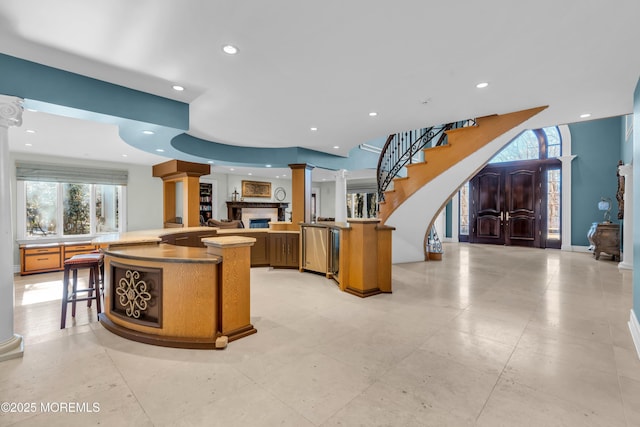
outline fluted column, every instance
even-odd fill
[[[13,248],[12,225],[11,192],[10,184],[11,180],[11,167],[9,159],[8,138],[8,127],[13,126],[20,126],[22,122],[22,99],[10,96],[0,95],[0,361],[23,356],[23,340],[21,336],[14,333],[14,294],[13,271]]]
[[[346,198],[347,192],[346,178],[347,174],[346,170],[343,169],[336,172],[335,189],[335,222],[346,222],[347,218]]]
[[[625,187],[623,196],[624,204],[624,216],[622,224],[622,230],[623,234],[622,239],[623,244],[622,251],[622,261],[617,265],[621,269],[633,269],[633,219],[634,211],[633,206],[634,202],[633,197],[633,169],[631,164],[627,164],[618,166],[619,175],[624,177]]]

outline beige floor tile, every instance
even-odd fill
[[[359,370],[320,353],[312,353],[302,357],[297,361],[270,372],[261,379],[258,383],[283,403],[299,412],[304,417],[317,425],[322,423],[341,409],[350,401],[363,392],[372,383]]]
[[[487,338],[477,335],[468,334],[460,331],[444,328],[424,343],[420,348],[420,350],[453,359],[457,362],[474,369],[480,370],[487,373],[498,375],[502,372],[515,347]]]
[[[628,426],[632,426],[636,427],[640,426],[640,381],[639,381],[625,377],[620,377],[620,384],[624,406],[624,410]]]
[[[76,320],[59,330],[62,273],[16,277],[15,331],[25,336],[25,357],[0,363],[0,400],[44,403],[64,400],[100,403],[100,413],[64,414],[39,413],[0,414],[0,425],[39,426],[129,425],[134,426],[212,425],[217,426],[448,426],[640,426],[640,361],[627,324],[633,296],[632,272],[618,270],[616,262],[594,260],[591,254],[485,245],[445,244],[444,260],[393,265],[393,293],[362,299],[340,292],[335,283],[321,275],[268,268],[254,268],[251,272],[251,321],[259,332],[229,344],[226,350],[188,350],[144,345],[112,334],[96,322],[95,310],[80,306]]]
[[[492,394],[477,422],[477,427],[511,427],[515,426],[528,427],[606,427],[625,426],[624,420],[599,413],[590,408],[562,398],[538,391],[530,387],[507,380],[501,380]]]
[[[386,373],[380,380],[387,388],[390,399],[403,407],[419,413],[424,411],[440,413],[454,412],[459,419],[473,420],[479,415],[500,375],[472,368],[453,359],[422,350],[417,350]]]
[[[529,387],[534,390],[562,399],[571,401],[578,405],[588,408],[599,414],[624,422],[622,399],[617,374],[577,366],[573,363],[560,360],[555,357],[551,357],[527,351],[515,351],[509,362],[501,379]]]

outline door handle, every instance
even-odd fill
[[[500,213],[500,218],[502,222],[504,219],[504,213],[502,210]]]
[[[510,217],[508,210],[506,213],[506,221],[509,221]]]

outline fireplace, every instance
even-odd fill
[[[277,221],[285,221],[285,210],[288,206],[288,203],[276,202],[226,202],[228,211],[228,219],[233,220],[233,219],[246,220],[243,216],[243,209],[269,209],[277,212]],[[268,215],[262,214],[263,215],[258,214],[257,218],[265,217]]]
[[[271,218],[253,218],[249,220],[249,228],[269,228],[269,223],[271,220]]]

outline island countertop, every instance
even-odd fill
[[[116,244],[120,245],[131,244],[156,243],[161,241],[160,235],[161,236],[188,232],[209,231],[216,228],[213,227],[202,226],[198,227],[168,228],[141,230],[119,233],[115,233],[99,236],[93,239],[91,243],[98,245],[105,245]]]
[[[205,248],[198,248],[165,244],[164,243],[157,245],[149,245],[125,247],[120,246],[115,249],[109,249],[105,250],[105,254],[121,258],[135,260],[155,261],[162,260],[163,262],[198,263],[215,263],[217,264],[221,262],[221,257],[208,253]]]

